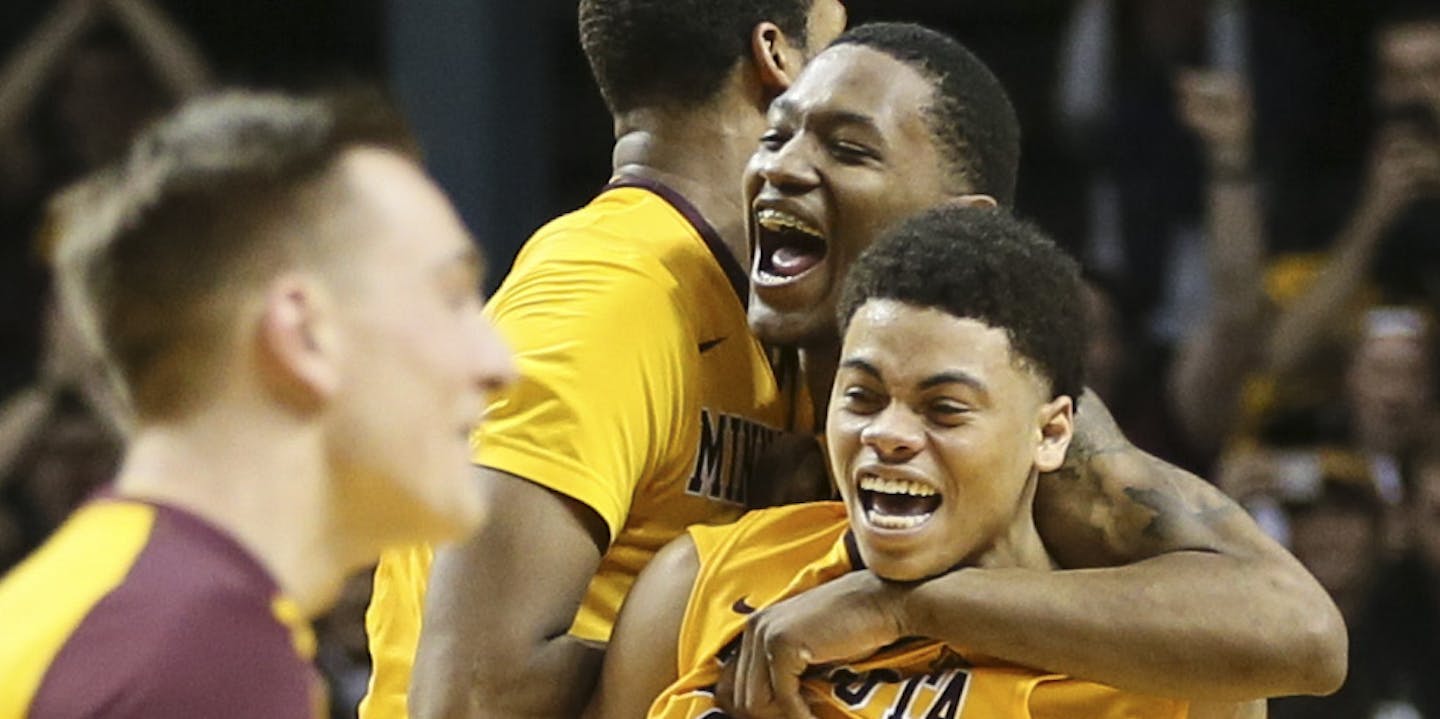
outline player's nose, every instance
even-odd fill
[[[793,191],[802,191],[818,184],[819,179],[811,154],[810,143],[803,134],[791,138],[777,148],[765,152],[760,159],[758,170],[761,177],[769,184],[778,188]]]

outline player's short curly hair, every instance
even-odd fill
[[[727,75],[747,54],[751,32],[758,23],[771,21],[794,43],[805,45],[809,10],[814,0],[581,0],[579,7],[579,36],[602,94],[613,114],[649,105],[674,105],[703,102],[716,93]]]
[[[853,28],[836,39],[831,45],[853,44],[871,48],[884,53],[913,68],[931,83],[934,89],[933,103],[927,110],[927,118],[953,176],[974,191],[993,195],[1003,206],[1013,206],[1021,145],[1021,132],[1015,110],[1004,88],[988,67],[957,41],[937,31],[912,23],[873,23]]]
[[[889,299],[925,308],[935,308],[961,318],[974,319],[1006,332],[1014,353],[1049,383],[1054,396],[1067,395],[1078,400],[1083,390],[1083,358],[1086,337],[1081,275],[1078,264],[1031,223],[1020,221],[1003,209],[983,209],[946,205],[918,215],[887,232],[860,256],[847,278],[838,313],[839,326],[846,327],[858,309],[870,299]]]

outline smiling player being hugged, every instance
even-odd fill
[[[847,280],[837,316],[845,338],[826,425],[829,459],[844,501],[814,503],[754,512],[728,528],[693,528],[644,572],[619,620],[592,715],[607,718],[647,716],[658,719],[729,716],[716,707],[716,685],[747,675],[737,662],[749,614],[865,567],[898,594],[914,590],[914,582],[965,567],[1050,571],[1055,565],[1035,527],[1033,505],[1039,473],[1061,466],[1072,436],[1075,405],[1082,392],[1083,317],[1078,266],[1037,230],[1002,211],[946,206],[911,219],[866,250]],[[897,623],[886,647],[873,654],[810,670],[799,680],[806,707],[785,707],[788,714],[821,717],[1145,717],[1232,716],[1246,706],[1199,706],[1184,700],[1147,696],[982,656],[965,648],[962,637],[927,637]]]

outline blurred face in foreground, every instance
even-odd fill
[[[485,405],[487,393],[508,383],[515,373],[506,347],[482,315],[481,262],[472,242],[443,193],[409,160],[384,150],[356,149],[343,156],[338,169],[353,237],[336,284],[338,330],[342,360],[328,413],[330,462],[337,475],[337,506],[349,508],[350,531],[365,536],[446,539],[467,533],[481,519],[483,507],[471,474],[469,433]]]
[[[1049,385],[1013,351],[1007,332],[979,321],[887,299],[871,299],[859,307],[845,332],[841,363],[830,402],[827,431],[830,458],[862,557],[870,569],[887,580],[913,580],[941,574],[957,566],[1013,566],[1018,545],[1034,533],[1031,510],[1037,472],[1058,468],[1070,439],[1072,403],[1069,397],[1050,398]]]

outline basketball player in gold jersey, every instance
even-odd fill
[[[973,567],[997,571],[1049,572],[1055,568],[1032,518],[1038,474],[1060,468],[1073,434],[1073,409],[1083,389],[1084,318],[1078,265],[1038,231],[1001,211],[947,205],[909,220],[864,252],[846,281],[838,319],[846,334],[826,427],[830,462],[844,501],[794,505],[752,512],[732,526],[694,528],[643,573],[618,623],[591,719],[720,719],[715,694],[723,673],[743,657],[738,645],[749,616],[758,609],[857,571],[867,571],[905,593],[907,584]],[[1200,707],[1183,700],[1142,695],[989,657],[969,647],[963,625],[901,624],[878,652],[833,663],[802,677],[803,715],[828,719],[1057,719],[1061,717],[1174,719],[1237,715],[1235,706]],[[657,572],[676,553],[689,555],[677,572]]]
[[[738,515],[737,488],[761,444],[779,430],[807,426],[807,407],[788,401],[760,361],[753,337],[730,319],[744,306],[725,297],[722,276],[744,243],[745,207],[726,188],[737,187],[744,159],[764,130],[763,111],[770,98],[788,86],[806,52],[830,38],[844,14],[835,3],[594,0],[581,4],[582,34],[594,71],[617,119],[616,169],[619,183],[590,206],[541,229],[490,306],[495,320],[515,346],[525,382],[492,406],[477,463],[497,505],[514,508],[471,542],[436,563],[427,598],[428,551],[398,552],[382,561],[369,620],[375,670],[366,718],[405,716],[407,690],[412,716],[573,716],[589,693],[597,660],[583,640],[603,640],[635,574],[686,522],[723,522]],[[1211,596],[1220,607],[1289,602],[1282,586],[1263,596]],[[1287,663],[1261,666],[1261,677],[1293,686],[1309,680]],[[1209,646],[1184,658],[1207,667],[1230,657]],[[1236,573],[1263,576],[1275,567],[1231,558]],[[1116,572],[1134,588],[1148,585],[1147,567]],[[696,251],[713,232],[727,252]],[[1154,555],[1115,551],[1115,563]],[[1121,645],[1137,637],[1128,631],[1109,638]],[[1246,634],[1230,645],[1253,649]],[[669,503],[682,495],[689,510]],[[720,363],[713,353],[735,353]],[[1136,526],[1120,534],[1133,541]]]

